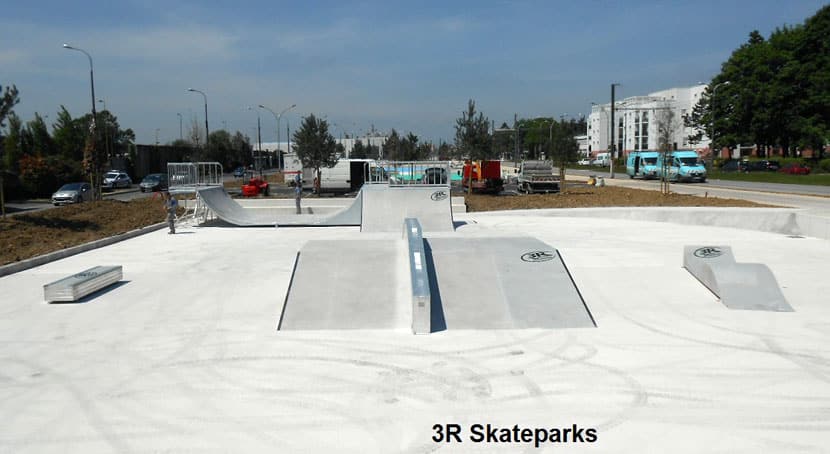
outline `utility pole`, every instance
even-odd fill
[[[616,137],[615,112],[615,87],[621,84],[615,83],[611,83],[611,126],[610,149],[610,178],[614,180],[614,163],[616,152]]]
[[[514,167],[518,167],[519,142],[518,126],[517,121],[517,115],[518,114],[514,113],[514,123],[513,127],[514,131]]]

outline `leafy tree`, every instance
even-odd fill
[[[384,159],[391,161],[398,161],[403,160],[401,152],[401,139],[395,129],[392,129],[391,133],[387,137],[383,144],[384,155]]]
[[[294,144],[293,147],[304,168],[313,168],[318,176],[315,180],[315,189],[319,194],[320,184],[320,168],[325,167],[330,168],[337,164],[338,158],[336,151],[336,143],[333,137],[329,132],[327,121],[316,117],[312,114],[304,118],[301,126],[293,135]]]
[[[23,141],[23,153],[30,154],[47,156],[55,153],[54,143],[43,118],[36,111],[35,118],[27,123],[25,128],[22,133]]]
[[[476,114],[475,102],[470,98],[466,111],[462,112],[462,116],[456,120],[455,130],[456,130],[455,143],[460,155],[468,157],[471,161],[490,159],[494,157],[491,137],[489,131],[490,121],[480,113]],[[472,191],[472,172],[469,172],[470,181],[468,185],[469,191]]]
[[[14,84],[10,89],[7,85],[0,101],[0,128],[4,128],[6,116],[13,115],[13,107],[19,102],[18,91]],[[4,182],[3,175],[7,167],[2,164],[9,164],[9,155],[7,150],[5,158],[0,164],[0,214],[5,217],[5,203]],[[5,144],[6,140],[4,138],[4,148],[6,148]]]
[[[0,100],[0,128],[5,127],[5,120],[7,116],[13,112],[14,106],[19,103],[19,94],[15,84],[10,87],[6,86],[1,99]],[[0,86],[0,90],[2,90],[2,86]]]
[[[717,146],[753,143],[763,155],[769,147],[778,146],[787,156],[793,146],[821,151],[830,138],[830,70],[830,8],[828,4],[801,25],[776,29],[766,41],[756,30],[750,33],[748,41],[732,53],[690,114],[685,120],[686,125],[697,129],[689,141],[701,141],[704,130]]]
[[[23,153],[22,142],[22,121],[17,115],[12,112],[8,117],[9,123],[8,133],[4,138],[4,148],[5,154],[4,158],[5,168],[10,171],[14,172],[18,172],[19,162]]]
[[[356,140],[350,153],[350,157],[356,159],[366,159],[368,155],[367,147],[365,147],[361,140]]]
[[[63,104],[57,115],[57,119],[53,126],[53,132],[52,136],[56,152],[65,158],[72,159],[79,162],[83,159],[83,149],[85,137],[83,126],[80,121],[73,119],[71,115]]]
[[[666,194],[670,193],[669,171],[671,164],[671,160],[667,158],[669,154],[673,149],[673,142],[674,132],[677,126],[674,111],[670,109],[661,109],[656,112],[657,136],[658,149],[663,155],[662,164],[663,162],[661,182],[661,193]]]
[[[490,159],[494,157],[491,137],[489,131],[489,120],[480,113],[476,114],[475,103],[471,98],[468,102],[467,110],[463,112],[461,117],[457,119],[455,128],[456,132],[455,143],[460,152],[471,159]]]

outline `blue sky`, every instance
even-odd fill
[[[255,137],[257,114],[245,108],[262,104],[278,111],[295,103],[298,107],[283,116],[283,140],[286,120],[294,130],[303,115],[313,113],[337,124],[333,135],[370,129],[411,131],[425,140],[453,140],[455,121],[471,98],[490,120],[511,122],[515,112],[521,117],[585,114],[593,102],[609,102],[611,82],[620,82],[619,98],[708,81],[754,28],[766,36],[777,27],[800,24],[827,2],[809,0],[697,1],[597,1],[311,2],[251,1],[214,3],[124,0],[67,2],[63,1],[9,2],[0,17],[0,85],[17,85],[21,100],[15,110],[26,122],[38,111],[50,124],[62,104],[76,117],[90,111],[88,60],[82,54],[61,48],[65,42],[86,50],[93,56],[96,97],[104,100],[123,126],[133,128],[139,143],[155,143],[156,128],[162,143],[179,138],[178,112],[185,118],[185,136],[189,121],[205,122],[202,95],[186,92],[189,86],[207,93],[211,131],[223,128]],[[263,141],[275,141],[276,127],[272,113],[261,111]]]

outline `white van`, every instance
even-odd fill
[[[375,160],[367,159],[342,159],[341,157],[333,168],[320,168],[320,193],[344,193],[358,191],[368,178],[370,164]]]
[[[609,166],[610,164],[610,153],[606,152],[604,153],[598,153],[596,157],[591,163],[592,165],[597,166]]]

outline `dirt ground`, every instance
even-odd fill
[[[0,265],[6,264],[102,238],[111,236],[164,221],[165,217],[161,200],[156,197],[125,202],[110,200],[60,207],[27,214],[21,214],[0,219]],[[566,208],[612,206],[688,206],[755,207],[762,205],[740,200],[709,198],[675,194],[663,196],[660,192],[614,187],[586,187],[572,188],[561,194],[508,196],[474,195],[467,197],[468,212],[479,211],[548,208]]]

